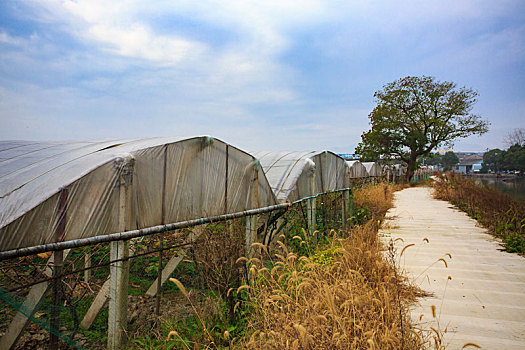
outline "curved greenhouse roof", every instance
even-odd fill
[[[347,164],[349,168],[349,177],[352,179],[369,177],[369,175],[367,171],[365,166],[359,161],[358,160],[355,160],[351,161],[346,161]]]
[[[347,167],[343,158],[329,151],[292,152],[280,151],[256,151],[251,153],[259,160],[267,178],[277,198],[281,201],[293,201],[319,193],[345,188],[346,187]]]
[[[382,167],[379,163],[375,162],[363,162],[362,164],[364,165],[370,177],[379,177],[383,175],[383,172]]]
[[[0,251],[86,237],[235,212],[276,204],[277,200],[256,160],[251,155],[212,137],[197,137],[188,139],[176,138],[163,138],[77,142],[44,142],[0,141]],[[122,195],[127,193],[126,210],[122,210]],[[258,179],[257,191],[252,191],[254,177]],[[61,220],[61,213],[65,212],[65,220]],[[257,198],[251,198],[252,193],[257,193]],[[125,213],[125,220],[118,220]]]

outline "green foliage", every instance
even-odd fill
[[[516,234],[514,234],[507,237],[503,238],[503,240],[506,245],[507,251],[511,252],[512,253],[521,253],[525,252],[525,239],[522,235]]]
[[[382,90],[377,91],[374,95],[378,104],[369,115],[371,130],[362,134],[362,141],[355,150],[364,160],[376,160],[380,158],[393,159],[400,159],[408,165],[407,177],[410,178],[417,166],[416,160],[420,156],[428,154],[437,147],[444,144],[451,144],[455,139],[467,137],[476,134],[480,135],[488,131],[489,123],[478,116],[470,113],[475,102],[477,94],[474,90],[464,87],[458,88],[454,82],[441,82],[432,77],[413,77],[409,76],[385,85]]]
[[[323,250],[316,251],[311,258],[312,262],[323,266],[332,264],[337,258],[337,257],[341,256],[341,253],[335,251],[340,247],[338,246],[334,246],[327,249]]]
[[[505,153],[504,158],[504,168],[507,170],[517,170],[523,172],[525,171],[525,145],[520,146],[519,144],[515,144],[508,149]]]
[[[354,215],[353,219],[355,224],[359,224],[359,225],[363,224],[371,218],[371,216],[370,211],[368,207],[358,207],[354,208]]]
[[[489,151],[484,153],[483,158],[483,166],[489,170],[496,172],[503,170],[504,166],[504,156],[505,152],[500,149],[493,149]]]
[[[438,165],[442,167],[444,171],[453,170],[458,163],[459,163],[459,159],[455,153],[451,151],[447,151],[444,155],[437,153],[430,153],[418,159],[420,163],[424,162],[426,166],[427,165]]]
[[[447,151],[442,157],[441,161],[441,165],[445,171],[451,170],[455,168],[456,164],[460,163],[459,162],[459,159],[455,153],[451,151]]]
[[[487,152],[483,156],[483,164],[486,169],[491,171],[498,172],[505,170],[513,171],[517,170],[518,171],[525,172],[525,145],[514,144],[506,150],[497,149],[493,149]]]

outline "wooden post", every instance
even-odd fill
[[[104,306],[109,296],[110,279],[107,279],[102,286],[80,324],[80,328],[87,330],[89,329],[96,318],[100,311]]]
[[[121,260],[110,265],[109,304],[108,329],[108,348],[112,350],[121,348],[126,342],[127,318],[128,296],[129,270],[129,260]],[[129,158],[123,160],[121,170],[119,185],[119,233],[129,229],[128,224],[130,215],[131,201],[131,184],[133,177],[133,160]],[[129,241],[115,241],[110,243],[110,260],[125,259],[129,256]]]
[[[316,228],[316,198],[312,197],[307,200],[307,210],[308,228],[308,232],[311,239],[314,236],[312,235]],[[310,179],[310,192],[312,196],[316,195],[316,188],[315,171],[312,171]]]
[[[246,234],[245,232],[246,239],[246,257],[249,258],[253,257],[252,244],[257,241],[257,215],[254,215],[246,217]],[[258,180],[258,176],[260,165],[256,160],[253,169],[253,174],[251,178],[251,191],[249,195],[250,209],[254,209],[258,207],[259,201],[258,190],[259,184]]]

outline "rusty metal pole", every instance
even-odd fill
[[[60,331],[60,309],[62,305],[62,282],[60,278],[55,278],[52,283],[52,297],[50,321],[50,330],[49,349],[59,349],[59,338],[58,334]],[[57,208],[57,215],[55,231],[55,238],[57,242],[63,241],[65,234],[67,215],[66,217],[68,191],[66,188],[62,188],[59,193]],[[63,259],[63,250],[59,250],[54,253],[53,270],[53,278],[62,275]]]

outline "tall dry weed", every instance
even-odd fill
[[[372,217],[367,222],[348,231],[344,239],[338,239],[309,257],[297,255],[282,245],[282,252],[273,256],[273,263],[270,267],[259,260],[249,262],[251,274],[248,296],[252,315],[248,329],[254,330],[249,337],[239,344],[240,348],[260,349],[418,349],[422,342],[420,335],[411,328],[407,305],[414,299],[414,294],[395,273],[393,266],[386,261],[377,236],[380,220],[391,204],[393,187],[381,184],[374,186],[366,186],[354,193],[354,203],[358,206],[366,205]]]
[[[448,201],[457,206],[492,232],[501,237],[507,245],[507,249],[511,251],[525,253],[525,202],[519,202],[491,187],[476,183],[469,179],[455,173],[444,173],[437,175],[437,181],[434,182],[434,194],[436,198]]]

